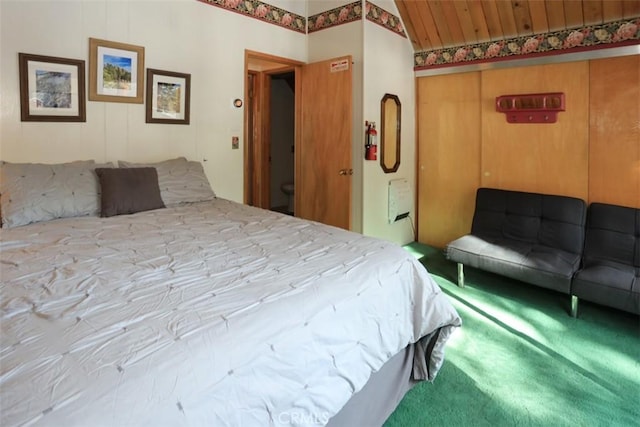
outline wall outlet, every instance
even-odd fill
[[[237,136],[232,136],[232,149],[239,149],[239,137]]]

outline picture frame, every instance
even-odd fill
[[[23,53],[19,53],[19,70],[21,121],[60,122],[86,122],[85,62],[84,60],[80,60]]]
[[[130,103],[144,103],[144,68],[145,52],[144,47],[123,43],[91,38],[89,38],[89,100],[96,101]]]
[[[146,106],[146,123],[183,124],[188,125],[190,122],[190,74],[154,69],[147,69]]]

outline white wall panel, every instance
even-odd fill
[[[388,184],[391,179],[407,178],[414,195],[416,190],[415,164],[415,98],[414,79],[412,67],[412,47],[410,41],[375,23],[364,20],[364,53],[363,57],[364,77],[363,120],[375,121],[379,132],[381,123],[380,102],[385,93],[397,95],[401,103],[401,162],[397,172],[385,174],[380,165],[380,146],[378,150],[378,161],[363,161],[363,207],[363,233],[402,244],[414,241],[412,222],[415,222],[415,210],[410,211],[410,217],[391,224],[388,223]],[[395,15],[400,16],[392,1],[374,1],[376,5]]]
[[[244,50],[248,49],[305,61],[307,48],[305,35],[193,0],[59,0],[41,1],[1,0],[0,5],[0,89],[2,96],[0,130],[0,159],[17,162],[59,162],[79,159],[147,161],[155,161],[178,156],[196,160],[206,159],[205,169],[217,195],[234,200],[243,201],[243,110],[230,108],[231,99],[244,96]],[[191,125],[145,124],[145,105],[88,101],[86,123],[41,123],[20,121],[18,73],[18,52],[86,60],[88,74],[88,41],[90,37],[145,46],[145,67],[191,74]],[[231,135],[241,136],[240,150],[231,150]],[[287,8],[286,1],[282,0],[277,6]]]
[[[415,190],[413,60],[410,42],[367,20],[353,22],[305,35],[193,0],[0,0],[0,159],[17,162],[62,162],[76,159],[154,161],[180,156],[203,161],[208,177],[219,196],[238,201],[243,199],[243,109],[231,108],[231,100],[244,94],[244,53],[246,49],[306,62],[350,54],[354,61],[353,229],[400,243],[412,241],[412,233],[405,221],[389,225],[386,220],[388,179],[408,178]],[[86,123],[41,123],[20,121],[18,73],[18,52],[86,60],[88,73],[88,41],[91,37],[145,46],[145,67],[191,74],[191,125],[145,124],[145,105],[88,101]],[[383,174],[377,162],[366,162],[363,158],[364,120],[375,116],[379,122],[379,101],[385,92],[398,94],[402,103],[402,162],[397,174]],[[271,4],[301,15],[311,15],[350,3],[343,0],[273,0]],[[398,16],[392,1],[386,0],[375,3]],[[240,150],[231,150],[231,136],[240,136]]]

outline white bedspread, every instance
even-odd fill
[[[63,219],[0,231],[0,274],[1,281],[0,426],[39,424],[53,426],[219,426],[316,425],[326,422],[393,355],[422,336],[442,327],[430,364],[431,380],[442,362],[445,341],[461,319],[422,266],[399,246],[335,228],[221,200],[116,217]]]

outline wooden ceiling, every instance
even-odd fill
[[[415,51],[427,51],[507,39],[535,34],[539,34],[592,25],[640,17],[640,0],[395,0],[408,35],[411,40]]]

